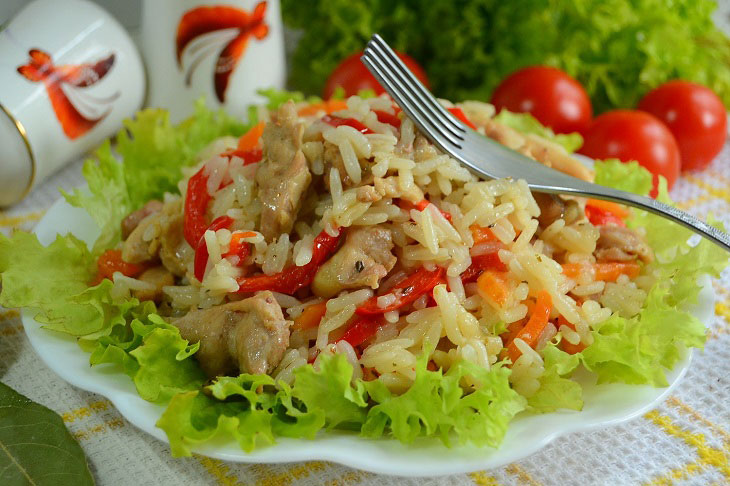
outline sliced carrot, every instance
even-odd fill
[[[474,245],[486,242],[499,241],[489,227],[482,227],[475,224],[469,227],[474,241]]]
[[[507,330],[499,335],[502,339],[503,343],[507,344],[511,342],[517,335],[525,325],[528,319],[524,318],[507,325]]]
[[[584,271],[590,271],[594,273],[594,279],[609,282],[615,282],[621,274],[634,278],[639,275],[641,266],[635,262],[602,262],[590,265],[575,263],[567,263],[562,265],[563,274],[572,279],[577,279]]]
[[[307,306],[298,317],[294,319],[294,323],[292,327],[293,330],[302,330],[317,327],[326,312],[326,301]]]
[[[535,306],[526,325],[520,330],[512,341],[507,345],[507,352],[508,356],[513,363],[520,357],[521,353],[514,342],[514,339],[521,339],[527,344],[534,349],[541,334],[549,322],[549,318],[552,307],[552,300],[550,295],[547,291],[543,290],[538,293]]]
[[[263,133],[265,124],[264,122],[260,122],[255,125],[247,132],[239,138],[237,150],[242,151],[251,150],[257,147],[260,138]]]
[[[510,288],[507,281],[506,272],[501,272],[486,270],[477,278],[477,285],[480,292],[483,296],[486,296],[496,303],[500,307],[504,306],[508,299],[510,292]]]
[[[587,346],[581,342],[577,344],[573,344],[568,342],[564,337],[560,343],[561,349],[569,354],[576,354],[583,351]],[[575,331],[575,325],[569,322],[564,316],[560,315],[557,321],[557,325],[558,329],[564,325],[569,328]]]
[[[640,274],[640,265],[635,262],[605,262],[603,263],[597,263],[594,265],[595,271],[595,279],[610,282],[615,282],[620,275],[626,275],[630,278],[634,278]]]
[[[630,216],[630,213],[628,209],[621,205],[613,202],[600,200],[596,199],[589,199],[586,201],[586,205],[595,207],[611,213],[619,218],[624,219]]]
[[[566,263],[562,265],[562,273],[567,277],[574,280],[578,278],[581,274],[587,271],[593,271],[593,266],[589,264],[571,263]]]
[[[333,112],[347,109],[347,104],[345,100],[330,99],[319,103],[310,104],[298,110],[298,116],[312,116],[322,112],[329,114]]]

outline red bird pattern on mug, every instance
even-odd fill
[[[110,107],[100,116],[92,118],[83,115],[74,105],[64,89],[64,85],[71,88],[85,88],[94,85],[105,77],[114,65],[115,57],[113,53],[104,58],[92,63],[56,66],[49,54],[39,49],[35,48],[29,51],[30,62],[20,66],[16,70],[29,81],[43,83],[54,112],[66,136],[71,139],[75,139],[85,134],[107,116],[111,109]],[[83,100],[95,104],[108,104],[119,96],[118,92],[107,98],[97,98],[87,97]]]
[[[214,85],[217,98],[221,103],[225,101],[225,96],[231,74],[243,55],[252,36],[259,40],[263,39],[268,35],[269,27],[264,21],[266,10],[266,2],[259,2],[251,13],[241,9],[229,6],[204,6],[195,8],[188,11],[183,15],[178,25],[176,40],[176,52],[178,65],[182,70],[183,66],[182,58],[185,50],[193,41],[204,35],[216,32],[235,29],[237,33],[232,39],[228,41],[218,55],[214,71]],[[192,55],[196,55],[202,51],[192,62],[186,71],[185,81],[186,85],[190,86],[193,73],[202,60],[212,52],[220,43],[220,37],[216,36],[209,39],[201,39],[186,50]]]

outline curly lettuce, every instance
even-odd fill
[[[514,113],[503,108],[494,118],[494,120],[510,127],[524,134],[533,134],[539,136],[562,146],[567,152],[572,153],[576,151],[583,143],[583,138],[579,133],[561,134],[555,134],[550,128],[543,125],[535,118],[528,113]]]

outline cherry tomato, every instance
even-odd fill
[[[379,83],[363,64],[360,59],[362,52],[356,52],[343,60],[335,69],[326,81],[323,93],[323,99],[330,99],[334,93],[337,87],[341,86],[344,89],[346,97],[357,95],[358,91],[371,89],[378,95],[386,92]],[[398,56],[422,83],[429,89],[429,84],[424,70],[415,60],[403,53],[397,52]]]
[[[593,120],[584,136],[584,143],[579,152],[587,156],[597,159],[617,158],[625,162],[635,160],[654,175],[654,186],[651,195],[655,197],[659,174],[665,177],[669,188],[675,183],[680,171],[680,155],[678,146],[671,132],[659,119],[646,112],[626,110],[616,110],[602,114]]]
[[[665,123],[676,139],[681,156],[681,165],[684,170],[704,169],[720,151],[724,145],[727,133],[727,117],[725,108],[719,97],[711,90],[703,85],[681,80],[674,80],[666,83],[651,91],[640,101],[638,108],[654,115]]]
[[[492,95],[491,102],[499,111],[503,108],[513,112],[528,112],[544,125],[548,126],[558,133],[584,132],[592,118],[592,106],[587,94],[581,84],[564,72],[556,68],[544,66],[531,66],[515,72],[502,81]]]

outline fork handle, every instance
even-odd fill
[[[573,180],[570,187],[543,186],[539,184],[530,184],[530,188],[540,192],[578,195],[630,205],[668,218],[703,236],[726,250],[730,252],[730,235],[708,224],[689,214],[674,207],[651,198],[630,193],[594,184],[589,184],[579,180]]]

